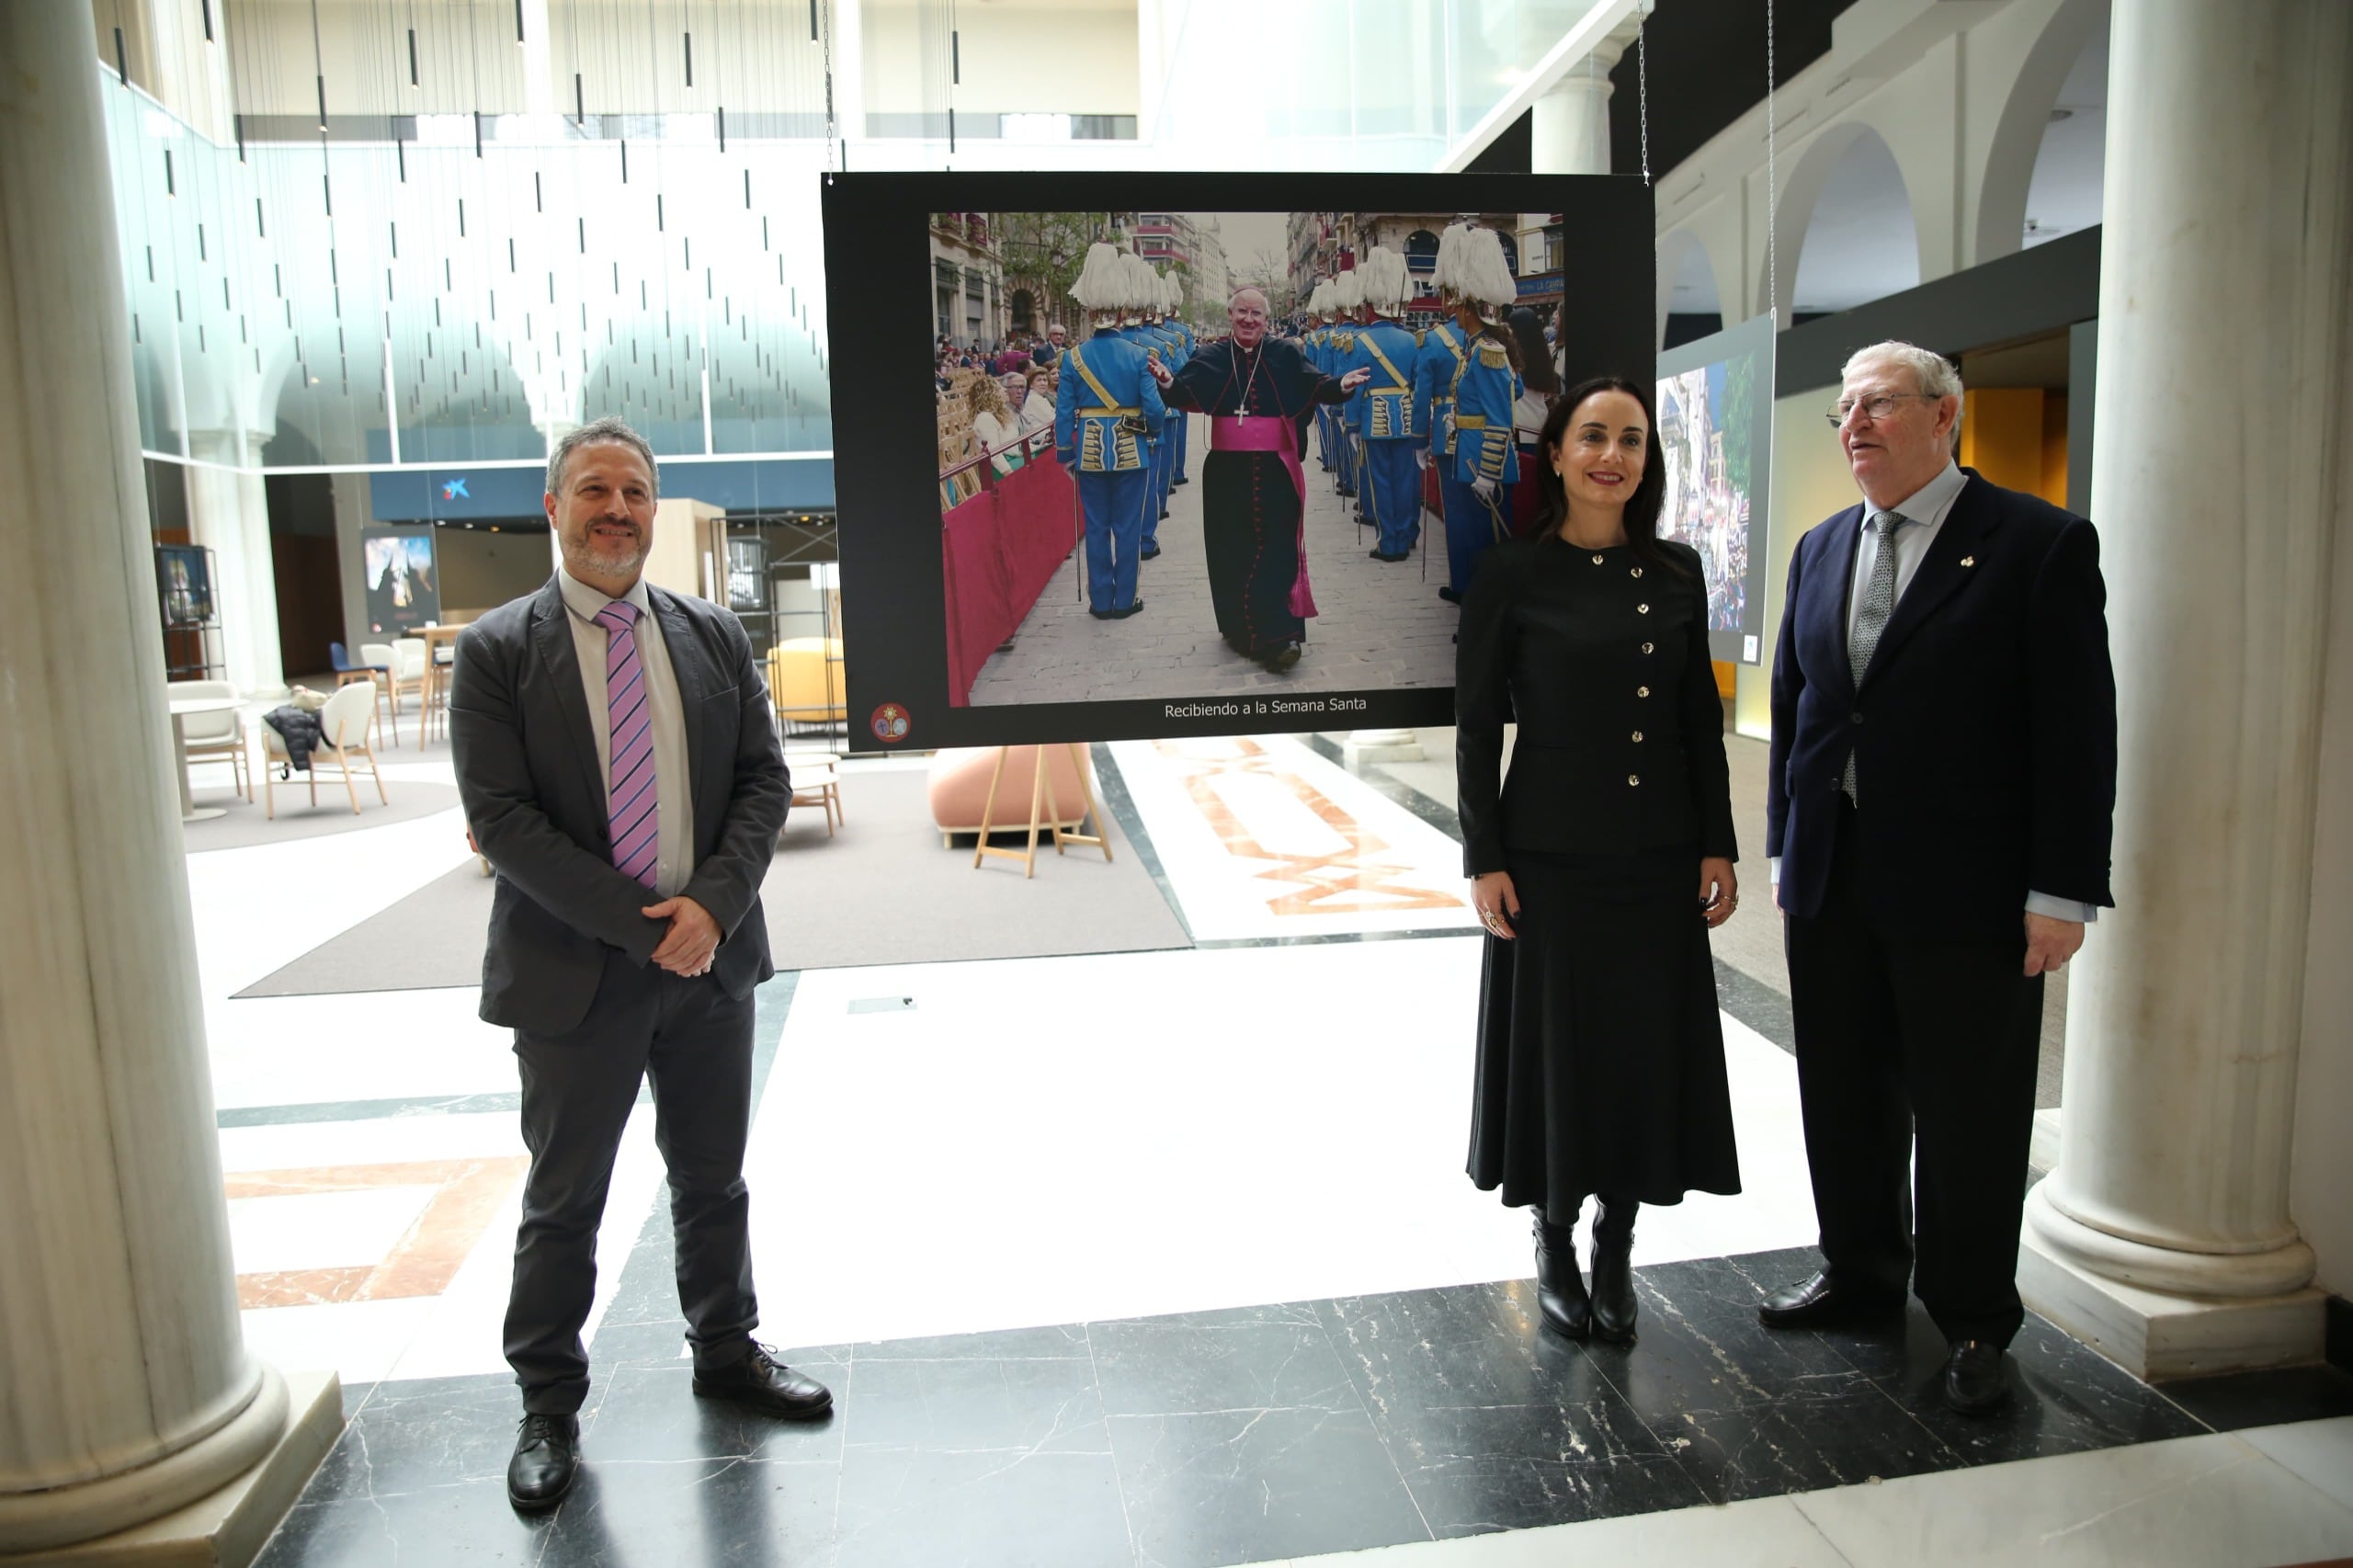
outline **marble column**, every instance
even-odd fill
[[[2336,0],[2117,0],[2113,9],[2093,515],[2102,525],[2122,744],[2115,852],[2117,908],[2095,926],[2071,981],[2059,1167],[2030,1196],[2019,1279],[2030,1304],[2137,1373],[2158,1378],[2313,1358],[2322,1348],[2322,1302],[2288,1202],[2310,904],[2330,551],[2353,546],[2337,517],[2341,414],[2353,345],[2353,8]]]
[[[1622,56],[1631,36],[1620,31],[1606,36],[1585,59],[1573,65],[1531,108],[1531,171],[1541,174],[1608,174],[1611,166],[1611,143],[1608,109],[1613,89],[1609,74]]]
[[[268,524],[266,485],[258,468],[262,440],[244,431],[191,432],[190,455],[197,461],[186,471],[192,540],[212,551],[227,679],[248,696],[275,697],[285,690],[277,606],[274,559]]]
[[[125,312],[109,290],[120,268],[88,12],[67,5],[0,5],[0,467],[34,503],[0,509],[0,885],[17,892],[0,915],[0,1553],[44,1551],[139,1526],[277,1467],[297,1482],[324,1449],[290,1442],[288,1382],[244,1353],[235,1299],[177,812]]]

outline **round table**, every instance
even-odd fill
[[[182,821],[188,823],[215,819],[226,814],[225,808],[194,806],[183,722],[186,716],[240,711],[244,703],[234,698],[176,698],[167,699],[172,723]]]

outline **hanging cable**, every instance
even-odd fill
[[[1768,32],[1768,90],[1767,94],[1768,167],[1767,215],[1768,251],[1768,311],[1774,318],[1774,331],[1779,332],[1778,245],[1777,114],[1776,24],[1773,0],[1766,0],[1766,17]]]
[[[1651,184],[1648,136],[1646,61],[1646,40],[1648,11],[1638,25],[1637,42],[1638,74],[1638,116],[1640,130],[1641,166],[1642,176],[1646,187]]]

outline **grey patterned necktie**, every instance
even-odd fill
[[[1850,671],[1854,684],[1859,689],[1895,605],[1898,561],[1893,540],[1897,530],[1907,519],[1893,511],[1880,511],[1870,519],[1876,534],[1876,550],[1870,575],[1863,586],[1850,634],[1849,650]],[[1850,746],[1841,786],[1851,802],[1857,800],[1855,756]]]

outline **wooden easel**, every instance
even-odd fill
[[[999,746],[979,829],[973,865],[978,869],[988,855],[1023,861],[1026,880],[1033,877],[1041,827],[1051,830],[1056,855],[1063,854],[1066,843],[1100,846],[1108,863],[1113,858],[1101,814],[1093,799],[1079,743],[1066,743],[1085,806],[1077,818],[1083,824],[1092,816],[1097,833],[1089,835],[1063,830],[1045,745],[1037,746],[1027,845],[1024,850],[993,848],[990,844],[995,801],[1011,746]]]

